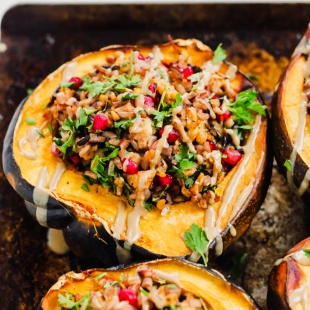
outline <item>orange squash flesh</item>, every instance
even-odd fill
[[[118,49],[129,55],[131,51],[138,47],[128,46],[111,46],[95,52],[79,56],[61,67],[47,77],[37,88],[26,102],[20,114],[14,134],[13,149],[13,155],[23,179],[32,186],[36,186],[42,167],[47,167],[49,181],[60,160],[49,152],[52,136],[44,122],[42,108],[50,99],[52,94],[62,80],[64,75],[70,66],[74,67],[74,75],[81,77],[87,74],[95,65],[105,62],[105,58],[114,54]],[[262,117],[258,135],[254,143],[255,151],[244,168],[246,172],[240,177],[234,194],[229,202],[225,213],[220,220],[220,224],[225,249],[245,232],[259,208],[265,197],[271,173],[270,164],[271,164],[267,140],[267,119]],[[197,207],[196,203],[189,202],[172,205],[169,213],[162,217],[159,210],[155,208],[140,220],[141,237],[135,242],[135,246],[143,248],[148,252],[166,256],[182,256],[190,254],[191,250],[186,246],[181,236],[194,223],[201,227],[205,226],[205,210]],[[79,221],[103,225],[106,231],[110,234],[117,215],[118,204],[122,199],[110,193],[100,185],[89,185],[90,192],[86,192],[80,188],[85,182],[80,172],[67,169],[61,177],[55,190],[48,191],[48,194],[70,210]],[[191,64],[199,66],[212,58],[212,51],[200,42],[193,39],[191,40],[176,40],[173,45],[169,43],[160,46],[165,62],[175,62],[180,52],[191,54]],[[24,120],[31,115],[37,122],[36,127],[41,127],[46,138],[38,140],[37,156],[36,160],[30,160],[21,154],[18,143],[27,133],[29,126]],[[238,71],[232,85],[237,92],[254,86]],[[235,166],[216,190],[217,195],[222,196],[230,180],[239,167]],[[239,197],[253,181],[252,187],[244,201],[235,211],[234,207]],[[236,230],[236,236],[229,233],[228,223],[232,224]],[[148,47],[139,47],[140,52],[145,55],[152,49]],[[222,202],[216,202],[213,209],[218,213]],[[121,236],[121,240],[126,241],[126,227]],[[228,67],[223,64],[223,70]],[[128,206],[127,213],[131,209]],[[231,217],[234,211],[235,216]]]
[[[177,260],[165,259],[145,263],[150,268],[162,271],[168,273],[173,273],[177,272],[179,281],[184,289],[203,299],[210,310],[214,309],[218,310],[231,309],[258,309],[253,301],[243,290],[228,282],[220,276],[200,266]],[[83,273],[77,274],[70,272],[60,277],[58,281],[49,291],[43,299],[41,304],[42,310],[48,310],[59,309],[57,298],[59,293],[65,295],[66,292],[83,295],[87,293],[91,290],[98,288],[98,283],[92,279],[103,272],[106,272],[106,276],[119,279],[122,274],[126,273],[130,276],[134,274],[138,265],[133,265],[128,267],[112,270],[95,269],[84,271]]]

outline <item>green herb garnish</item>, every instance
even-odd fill
[[[76,85],[76,83],[74,82],[61,82],[59,85],[60,87],[65,88],[69,88],[71,89],[75,87]]]
[[[37,129],[36,132],[43,138],[45,138],[45,136],[43,132],[41,131],[43,130]]]
[[[140,290],[143,295],[148,296],[149,294],[149,292],[143,288],[141,287],[140,286]]]
[[[82,183],[81,189],[87,192],[89,192],[90,191],[87,184],[85,182],[83,185]]]
[[[217,47],[215,51],[214,52],[213,60],[213,64],[217,64],[221,62],[226,59],[226,52],[222,47],[222,43],[220,43]]]
[[[207,265],[207,261],[206,258],[205,253],[204,253],[207,248],[208,244],[208,241],[207,236],[205,230],[198,226],[197,224],[193,223],[190,228],[190,231],[184,233],[185,241],[186,246],[195,251],[199,253],[203,259],[205,267]]]
[[[232,279],[234,279],[234,280],[240,277],[244,273],[247,263],[248,256],[247,253],[237,253],[231,258],[233,266],[231,268],[228,272]]]
[[[290,160],[288,159],[286,159],[283,165],[287,170],[287,171],[291,172],[292,170],[292,164]]]
[[[66,296],[61,295],[63,294],[58,294],[58,302],[60,305],[61,306],[68,309],[85,310],[90,305],[90,301],[91,301],[89,293],[88,293],[85,295],[79,300],[75,302],[72,299],[72,294],[66,294]]]
[[[308,247],[307,249],[303,249],[303,251],[306,257],[310,259],[310,250]]]
[[[266,114],[265,108],[257,101],[257,97],[258,93],[254,90],[250,89],[252,90],[247,90],[239,93],[236,100],[231,104],[227,104],[227,108],[232,114],[233,120],[239,125],[248,125],[253,123],[255,119],[254,117],[255,113],[262,115]]]
[[[193,74],[187,78],[193,83],[193,86],[191,90],[191,91],[195,91],[200,85],[200,76],[201,76],[200,72]]]
[[[139,94],[131,93],[127,93],[121,97],[121,101],[131,100],[136,98],[140,95]]]
[[[95,277],[94,278],[93,280],[96,281],[100,280],[102,278],[106,275],[106,272],[103,272],[101,273]]]
[[[30,117],[27,117],[25,120],[25,122],[29,125],[33,125],[37,124],[37,122],[34,118]]]

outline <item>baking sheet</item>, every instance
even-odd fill
[[[9,122],[17,105],[27,94],[27,90],[35,87],[49,73],[66,61],[82,53],[98,49],[109,44],[153,44],[165,42],[169,34],[174,38],[185,38],[194,37],[215,48],[220,42],[228,52],[228,59],[238,63],[246,62],[250,56],[258,60],[258,63],[273,62],[278,70],[287,60],[308,24],[310,13],[310,4],[205,4],[153,5],[26,5],[14,7],[4,16],[1,27],[3,40],[7,45],[7,51],[0,55],[0,148],[2,152],[2,141]],[[47,290],[56,280],[58,276],[70,270],[79,270],[92,263],[78,261],[72,254],[57,256],[48,249],[46,242],[46,229],[38,225],[28,214],[21,200],[7,182],[0,170],[0,272],[1,276],[0,287],[1,309],[34,309]],[[237,254],[247,254],[248,262],[245,272],[235,280],[255,298],[261,307],[265,310],[266,288],[267,277],[276,259],[297,242],[308,236],[307,225],[308,213],[302,202],[289,190],[284,179],[274,170],[272,182],[265,202],[246,235],[239,241],[223,256],[210,266],[220,268],[225,274],[233,266],[232,259]],[[269,104],[272,93],[269,83],[261,83],[264,73],[266,81],[277,71],[272,69],[262,73],[256,68],[259,78],[256,82]],[[253,54],[253,49],[259,51]]]

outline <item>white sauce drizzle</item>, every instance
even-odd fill
[[[38,132],[39,129],[31,125],[27,133],[24,137],[22,137],[18,143],[21,154],[25,157],[30,160],[32,160],[36,159],[37,144],[37,140],[38,140],[40,136]],[[32,152],[25,149],[25,145],[29,142]]]
[[[116,240],[116,254],[119,261],[119,263],[124,264],[130,262],[132,257],[130,251],[131,245],[127,242],[124,243],[124,248],[120,246],[118,242]]]
[[[113,227],[112,225],[113,234],[112,234],[114,238],[119,239],[120,239],[121,233],[124,231],[126,218],[126,205],[123,200],[118,203],[118,209],[116,217],[114,223]]]
[[[230,223],[228,223],[228,225],[231,236],[234,236],[232,237],[236,236],[237,232],[234,226]]]
[[[58,162],[56,167],[55,171],[52,176],[49,183],[49,189],[52,191],[56,189],[57,187],[57,185],[62,175],[66,170],[66,167],[64,163],[62,162]]]
[[[220,256],[222,254],[223,250],[223,240],[221,234],[218,234],[215,239],[216,241],[215,250],[215,254],[216,256]]]
[[[239,164],[237,170],[232,177],[229,182],[222,197],[221,204],[219,211],[219,216],[217,220],[216,227],[217,225],[219,231],[221,230],[220,226],[221,224],[221,220],[224,216],[226,214],[228,205],[234,195],[240,179],[245,172],[245,167],[252,155],[255,151],[255,142],[257,138],[260,129],[261,121],[261,115],[257,115],[255,121],[255,125],[254,123],[253,129],[244,148],[244,155],[242,160]],[[239,208],[240,206],[236,206],[233,208]]]
[[[76,75],[77,65],[78,65],[77,62],[74,61],[67,64],[64,69],[62,75],[62,82],[64,82],[64,83],[69,81],[71,77],[75,76]]]
[[[159,270],[153,269],[153,274],[159,278],[165,280],[169,283],[173,283],[179,286],[181,286],[181,284],[178,278],[178,274],[177,272],[173,273],[167,273]]]
[[[47,235],[48,243],[47,243],[50,249],[57,254],[61,255],[66,254],[69,250],[69,248],[65,241],[62,230],[54,229],[50,228],[48,231]]]

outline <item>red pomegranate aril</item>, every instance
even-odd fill
[[[225,121],[227,121],[231,116],[231,115],[230,111],[226,110],[223,114],[219,115],[218,116],[218,120],[222,122]]]
[[[78,154],[72,154],[70,157],[71,161],[76,165],[79,165],[82,161],[82,160],[79,156]]]
[[[151,92],[153,94],[157,93],[156,92],[156,85],[154,84],[150,84],[148,88]]]
[[[154,98],[153,98],[149,96],[145,96],[144,99],[144,105],[148,106],[149,107],[154,107]]]
[[[310,101],[310,93],[308,93],[307,96],[308,101]]]
[[[141,54],[139,54],[138,57],[139,60],[145,60],[145,57]]]
[[[216,149],[216,144],[214,142],[210,141],[206,141],[208,144],[211,152]]]
[[[54,155],[58,155],[60,151],[57,147],[57,146],[55,142],[52,142],[51,147],[50,149],[52,154]]]
[[[128,289],[121,289],[118,294],[119,300],[120,301],[128,301],[128,302],[131,306],[136,307],[138,306],[138,299],[136,295],[132,290]]]
[[[211,99],[218,99],[219,97],[217,95],[213,95]]]
[[[173,184],[173,177],[171,175],[167,174],[163,177],[158,177],[158,180],[161,186],[165,187],[170,186]]]
[[[75,90],[79,89],[83,82],[81,78],[77,77],[71,77],[69,81],[71,84],[71,82],[75,83],[74,87],[72,88]]]
[[[169,142],[167,143],[172,143],[176,142],[177,138],[178,140],[179,135],[178,131],[174,129],[173,129],[169,132],[167,140]],[[161,137],[164,131],[164,127],[162,127],[159,131],[159,133],[160,137]]]
[[[227,163],[232,165],[236,165],[241,159],[242,158],[242,154],[239,151],[235,150],[226,150],[222,153],[226,156],[223,157],[223,160]]]
[[[124,158],[122,159],[123,169],[123,170],[126,174],[133,175],[138,173],[139,169],[139,165],[135,162],[130,159]]]
[[[190,76],[194,74],[194,72],[192,68],[193,67],[187,67],[183,70],[182,74],[184,79],[186,79]]]
[[[94,116],[93,126],[93,130],[96,132],[97,130],[101,130],[101,131],[105,130],[105,129],[108,125],[108,118],[103,114],[96,114],[95,118]]]

